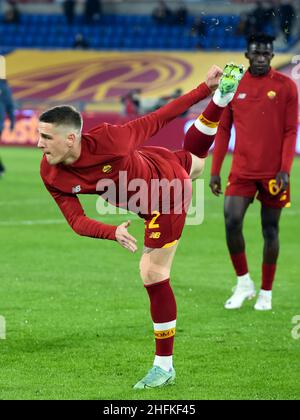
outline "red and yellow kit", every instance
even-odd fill
[[[240,83],[237,92],[233,100],[225,110],[221,119],[215,142],[215,148],[213,154],[212,175],[219,175],[223,161],[227,151],[232,125],[234,125],[236,132],[236,141],[228,184],[225,195],[231,195],[253,197],[257,194],[257,198],[265,204],[272,207],[283,207],[288,206],[290,201],[289,190],[279,193],[279,189],[273,183],[278,172],[290,173],[295,152],[298,124],[298,94],[296,85],[291,79],[275,70],[271,69],[268,74],[261,76],[253,76],[248,70]]]
[[[44,155],[41,164],[41,176],[45,185],[55,200],[68,222],[75,232],[81,235],[96,238],[115,240],[116,226],[107,225],[86,216],[78,198],[77,194],[94,194],[103,195],[99,190],[99,183],[114,182],[117,191],[122,191],[111,203],[118,207],[128,208],[128,203],[136,191],[131,191],[129,186],[132,181],[143,180],[149,187],[153,180],[178,180],[182,183],[189,181],[189,173],[191,166],[191,156],[189,152],[185,151],[172,152],[164,148],[141,146],[144,142],[152,136],[167,123],[183,113],[188,108],[211,94],[210,90],[204,82],[197,88],[170,103],[157,111],[121,126],[103,124],[82,135],[82,146],[80,158],[74,163],[70,165],[59,164],[54,166],[49,165]],[[138,212],[139,216],[145,219],[146,230],[145,239],[145,246],[156,248],[161,248],[177,240],[181,235],[186,216],[184,211],[180,214],[176,214],[174,201],[172,201],[169,214],[163,214],[161,196],[154,203],[152,195],[149,191],[148,197],[144,196],[146,204],[141,206],[142,210]]]
[[[261,179],[253,179],[241,178],[231,174],[229,178],[225,194],[227,196],[239,196],[252,198],[256,197],[264,206],[274,208],[279,208],[290,207],[290,184],[287,189],[283,191],[281,189],[277,184],[275,178]]]

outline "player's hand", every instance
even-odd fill
[[[223,73],[223,71],[219,66],[215,65],[214,64],[208,72],[206,78],[206,83],[212,92],[214,92],[218,87],[220,79]]]
[[[289,174],[285,172],[279,172],[276,176],[276,182],[278,186],[279,188],[280,186],[280,191],[282,191],[286,190],[289,184]]]
[[[223,194],[221,187],[221,180],[220,176],[216,175],[212,175],[210,180],[210,184],[209,185],[213,194],[217,196]]]
[[[128,250],[133,253],[137,251],[137,240],[131,235],[129,233],[127,229],[131,223],[130,219],[129,221],[126,222],[117,227],[116,234],[116,239],[119,244],[124,248]]]

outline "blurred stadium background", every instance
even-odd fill
[[[138,257],[130,258],[112,244],[97,244],[86,239],[77,239],[68,228],[39,180],[39,154],[35,149],[38,112],[54,104],[71,103],[84,112],[85,130],[101,122],[121,123],[159,106],[178,94],[192,88],[202,81],[211,64],[223,65],[230,61],[247,64],[244,57],[245,35],[251,30],[262,30],[276,36],[276,57],[272,65],[295,79],[299,87],[300,21],[300,1],[277,1],[261,2],[263,13],[253,1],[169,0],[165,2],[170,11],[162,19],[153,14],[158,2],[145,0],[78,1],[48,0],[1,1],[0,18],[0,52],[5,58],[7,79],[13,91],[17,121],[14,131],[10,132],[8,120],[2,133],[0,153],[8,171],[0,182],[1,282],[0,314],[7,318],[7,341],[0,340],[0,353],[3,363],[0,399],[81,398],[139,399],[146,397],[130,393],[130,386],[144,371],[146,359],[151,364],[151,323],[145,335],[146,300],[138,279]],[[146,398],[194,399],[209,398],[264,398],[269,399],[300,398],[298,358],[300,344],[290,338],[291,319],[299,310],[299,290],[299,197],[300,161],[296,158],[293,180],[294,207],[283,221],[282,233],[283,249],[274,306],[279,308],[270,314],[254,314],[249,310],[242,313],[224,313],[222,306],[234,278],[225,247],[221,202],[211,197],[206,185],[206,216],[204,225],[198,229],[187,228],[174,272],[174,282],[182,315],[176,350],[180,375],[184,377],[174,390],[156,391]],[[172,149],[180,148],[186,127],[201,109],[203,103],[171,124],[151,140],[151,144],[163,145]],[[246,233],[250,242],[249,257],[257,283],[260,276],[261,243],[256,209],[251,209]],[[86,198],[84,202],[90,214],[96,218],[95,200]],[[137,219],[132,230],[142,244],[142,225]],[[119,329],[119,349],[114,344],[114,329]],[[124,219],[118,216],[106,221],[115,224]],[[188,271],[189,283],[180,275]],[[228,173],[229,157],[224,168]],[[137,336],[143,337],[136,347]],[[300,139],[296,150],[300,154]]]

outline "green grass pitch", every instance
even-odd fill
[[[56,205],[43,186],[39,176],[40,154],[37,150],[2,148],[1,153],[8,172],[0,182],[0,235],[1,245],[0,282],[0,315],[5,317],[7,325],[6,340],[0,340],[0,399],[290,399],[300,399],[299,363],[300,341],[292,338],[292,317],[300,315],[299,248],[300,226],[300,160],[296,159],[293,172],[292,189],[293,204],[291,209],[285,210],[281,222],[281,252],[274,294],[274,307],[271,313],[258,313],[253,310],[253,302],[247,303],[241,310],[231,312],[223,309],[223,304],[235,283],[235,277],[226,250],[222,209],[223,199],[212,196],[208,188],[210,160],[207,164],[205,179],[205,219],[203,225],[186,227],[176,256],[172,274],[172,281],[178,304],[178,327],[175,345],[176,386],[143,392],[132,391],[132,385],[143,376],[152,365],[154,345],[148,298],[139,278],[138,264],[143,244],[143,222],[134,216],[131,231],[139,240],[139,253],[131,255],[113,242],[77,237],[64,221]],[[259,288],[262,247],[259,214],[259,202],[250,207],[246,220],[245,232],[250,270],[255,283]],[[83,203],[89,216],[98,217],[95,208],[96,197],[85,197]],[[120,224],[127,217],[119,216],[107,216],[103,220],[108,223]],[[229,158],[224,167],[223,185],[230,162]]]

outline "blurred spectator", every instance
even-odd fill
[[[280,28],[285,37],[287,44],[290,40],[291,34],[292,33],[295,21],[296,13],[295,9],[291,1],[292,0],[283,0],[280,5],[279,10],[279,16]]]
[[[250,35],[254,33],[271,32],[272,36],[276,32],[275,25],[275,17],[276,15],[273,1],[264,1],[266,2],[256,1],[256,7],[253,11],[249,13],[245,13],[241,15],[239,23],[237,27],[236,34],[248,37]]]
[[[18,24],[20,21],[20,12],[18,8],[17,2],[15,0],[11,0],[7,2],[9,7],[8,8],[4,15],[4,22],[10,24]]]
[[[99,20],[101,16],[102,12],[102,7],[101,0],[85,0],[85,4],[84,13],[85,22],[89,24]]]
[[[251,15],[253,14],[242,13],[240,17],[240,20],[237,26],[236,31],[236,35],[241,35],[239,36],[247,37],[252,34],[256,32],[256,23],[255,18]]]
[[[267,23],[271,23],[274,25],[275,25],[276,9],[276,1],[278,1],[279,0],[273,1],[275,0],[271,0],[266,2],[265,3],[265,18]]]
[[[72,24],[74,20],[75,13],[75,9],[76,1],[74,0],[64,0],[63,5],[63,11],[66,18],[66,20],[68,24]]]
[[[159,97],[160,98],[154,98],[150,97],[146,98],[140,98],[139,103],[139,110],[141,114],[147,114],[147,113],[155,111],[160,108],[166,104],[170,101],[177,98],[182,95],[182,89],[179,88],[174,90],[171,94]]]
[[[134,118],[141,114],[141,104],[140,93],[141,93],[140,89],[135,89],[131,91],[130,91],[120,99],[123,106],[123,113],[126,117],[133,118]]]
[[[200,17],[196,17],[191,30],[191,36],[196,37],[197,39],[196,49],[197,48],[199,49],[203,48],[205,39],[207,32],[207,25],[205,21]]]
[[[187,8],[184,2],[179,0],[177,9],[174,11],[174,15],[173,20],[174,24],[181,25],[185,25],[187,20],[188,12]]]
[[[266,23],[265,18],[266,20],[266,11],[264,7],[263,6],[262,2],[258,1],[256,3],[256,7],[253,11],[252,14],[253,20],[254,18],[255,30],[257,32],[263,32],[264,27]]]
[[[174,90],[171,94],[163,96],[156,98],[151,97],[147,97],[141,98],[141,89],[135,89],[129,92],[121,98],[121,102],[123,107],[123,115],[130,118],[135,118],[140,115],[155,111],[160,108],[166,104],[170,101],[177,98],[182,95],[182,89],[179,88]]]
[[[183,90],[181,88],[177,88],[169,95],[163,96],[158,99],[156,104],[153,110],[154,111],[160,108],[165,105],[172,100],[173,100],[179,97],[183,94]],[[188,111],[180,115],[181,117],[185,116],[188,112]]]
[[[4,126],[5,118],[7,114],[10,121],[10,130],[12,131],[14,128],[15,122],[14,109],[14,105],[11,90],[6,80],[7,79],[0,79],[0,139]],[[5,168],[0,157],[0,178],[4,174]]]
[[[76,49],[88,49],[90,47],[89,43],[84,37],[81,33],[77,33],[75,37],[74,43],[73,44],[73,48]]]
[[[172,20],[172,14],[171,10],[167,7],[166,3],[162,0],[159,0],[159,1],[155,9],[153,10],[152,15],[153,18],[156,23],[161,24],[167,24],[171,22]]]
[[[166,104],[171,100],[178,98],[182,93],[182,89],[178,88],[179,89],[174,90],[174,92],[169,95],[163,96],[159,98],[158,99],[155,105],[155,109],[152,110],[158,109]]]

